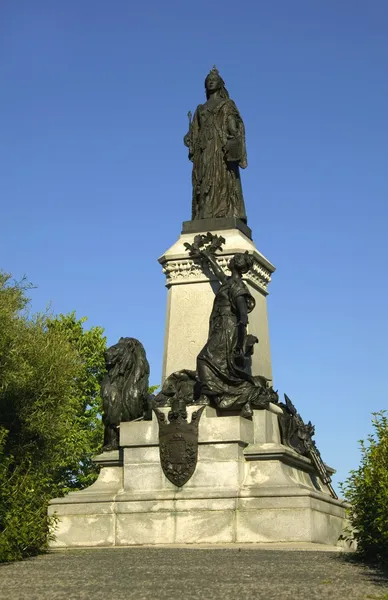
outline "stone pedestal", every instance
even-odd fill
[[[277,415],[281,409],[275,405],[269,405],[269,410],[255,411],[251,421],[237,416],[217,416],[215,409],[206,406],[199,425],[199,442],[198,461],[194,476],[181,488],[176,487],[165,477],[160,465],[158,442],[158,424],[155,417],[150,421],[122,423],[120,430],[120,451],[101,455],[95,459],[102,467],[98,480],[86,490],[50,501],[49,514],[57,514],[58,522],[51,548],[70,548],[94,546],[109,546],[212,543],[305,542],[336,545],[344,524],[345,510],[343,502],[332,498],[308,459],[281,444]],[[192,413],[195,408],[190,406],[187,412]]]
[[[254,410],[252,420],[233,414],[217,415],[216,409],[206,406],[199,423],[198,460],[194,474],[183,487],[177,487],[166,478],[161,467],[159,453],[159,433],[157,420],[120,423],[120,451],[101,454],[94,460],[102,466],[99,478],[90,488],[51,501],[48,514],[57,516],[55,539],[50,543],[52,548],[180,544],[313,543],[335,546],[344,526],[345,506],[342,501],[333,499],[310,460],[281,443],[278,415],[282,411],[279,406],[270,404],[267,410]],[[185,242],[192,243],[196,234],[210,232],[224,237],[226,241],[218,258],[219,265],[227,272],[229,262],[234,253],[247,251],[254,257],[254,266],[244,278],[257,305],[249,317],[248,331],[259,339],[252,360],[252,374],[264,376],[272,380],[266,300],[268,285],[275,267],[255,248],[250,229],[238,219],[219,219],[207,221],[183,223],[183,232],[176,243],[159,259],[163,267],[168,291],[167,314],[163,368],[163,380],[175,371],[196,368],[196,358],[208,338],[209,318],[218,284],[211,272],[204,272],[199,264],[190,258],[184,247]],[[189,415],[199,407],[189,406]]]
[[[254,266],[244,278],[256,302],[256,307],[249,317],[248,333],[255,335],[258,339],[252,359],[252,374],[264,376],[272,380],[266,297],[268,293],[267,288],[275,268],[256,248],[249,236],[250,230],[246,225],[229,229],[192,227],[195,221],[184,225],[183,231],[194,228],[193,232],[183,233],[172,247],[164,253],[159,260],[166,276],[166,286],[168,290],[162,381],[171,374],[182,369],[196,370],[196,357],[208,339],[209,319],[215,295],[219,285],[212,273],[203,271],[199,264],[190,258],[184,246],[186,242],[192,243],[195,235],[199,230],[223,236],[226,241],[218,259],[219,264],[227,273],[229,260],[235,253],[248,251],[254,258]],[[209,220],[208,225],[220,227],[217,222],[222,220]]]

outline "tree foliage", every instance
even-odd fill
[[[373,414],[373,432],[367,437],[367,443],[360,441],[362,457],[359,468],[350,472],[350,476],[342,486],[346,500],[350,503],[349,516],[353,539],[357,542],[357,550],[360,556],[371,561],[381,561],[384,565],[388,564],[388,418],[385,411]]]
[[[69,391],[69,401],[73,411],[73,421],[71,437],[74,448],[73,462],[68,461],[62,472],[62,483],[64,490],[81,489],[92,484],[96,477],[97,468],[91,461],[91,457],[101,450],[103,435],[103,427],[101,418],[102,406],[100,395],[100,383],[105,370],[104,353],[106,346],[106,339],[103,335],[103,329],[99,327],[94,327],[86,331],[83,326],[87,319],[85,317],[77,320],[75,313],[67,315],[61,315],[48,321],[47,325],[49,333],[55,333],[67,340],[80,362],[77,374]]]
[[[41,314],[31,317],[28,312],[27,284],[12,282],[8,275],[0,273],[0,560],[12,560],[37,553],[46,547],[48,530],[47,505],[52,497],[63,495],[70,489],[79,489],[91,484],[97,474],[90,457],[101,449],[103,436],[100,415],[99,385],[104,371],[103,353],[106,345],[102,328],[94,327],[87,331],[82,327],[86,319],[77,319],[74,313],[57,317],[47,314]]]

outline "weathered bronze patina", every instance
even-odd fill
[[[119,446],[119,423],[144,418],[147,414],[150,397],[148,392],[149,384],[149,366],[144,348],[138,340],[133,338],[121,337],[118,343],[108,348],[105,354],[105,360],[107,372],[101,384],[101,395],[103,402],[104,444],[103,451],[116,450]]]
[[[205,79],[206,102],[198,106],[192,119],[189,111],[189,130],[184,139],[184,143],[189,149],[189,159],[193,162],[192,181],[192,220],[228,217],[236,217],[246,222],[246,215],[240,176],[240,168],[246,168],[247,161],[244,124],[236,105],[230,98],[224,82],[215,66]]]
[[[155,407],[154,411],[157,417],[159,425],[159,448],[161,465],[164,473],[168,480],[178,487],[182,487],[194,474],[197,462],[198,450],[198,427],[200,418],[205,406],[203,406],[193,413],[189,424],[187,421],[187,413],[184,400],[174,402],[168,416],[169,423],[167,423],[164,413]]]
[[[286,394],[284,394],[285,401],[278,404],[283,410],[283,414],[278,415],[279,424],[282,438],[282,443],[291,448],[300,454],[309,458],[318,473],[321,480],[328,488],[333,498],[337,499],[338,497],[331,484],[331,479],[330,475],[313,438],[315,429],[310,420],[306,425],[301,416],[297,411],[295,406]]]
[[[221,284],[216,294],[210,316],[208,341],[197,357],[197,376],[200,386],[200,393],[209,398],[212,404],[222,411],[241,411],[242,416],[251,417],[253,408],[266,408],[269,402],[278,402],[278,395],[268,384],[268,380],[262,376],[252,376],[250,372],[250,360],[257,338],[247,334],[248,314],[255,308],[255,300],[241,277],[252,268],[253,258],[247,253],[236,253],[229,262],[230,276],[227,276],[219,266],[215,257],[215,252],[221,249],[224,239],[209,233],[205,235],[199,235],[194,238],[194,243],[185,245],[191,256],[200,260],[205,267],[211,269]]]

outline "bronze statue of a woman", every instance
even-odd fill
[[[252,266],[253,258],[247,253],[236,253],[229,262],[230,277],[226,275],[218,265],[214,255],[206,250],[199,249],[197,253],[208,265],[219,280],[221,286],[216,294],[210,318],[208,340],[197,358],[197,376],[202,394],[208,397],[215,406],[222,411],[240,410],[242,416],[251,417],[253,408],[266,408],[269,402],[278,402],[278,395],[268,384],[268,380],[262,376],[252,376],[249,367],[249,357],[253,352],[253,345],[258,341],[256,337],[247,334],[248,314],[255,308],[255,300],[242,279],[243,274],[247,273]]]
[[[246,222],[246,216],[239,169],[247,166],[244,124],[235,103],[230,99],[224,83],[215,66],[206,78],[205,83],[207,101],[197,107],[192,121],[189,113],[190,126],[189,131],[184,138],[184,143],[189,149],[189,159],[193,162],[192,181],[193,190],[192,207],[192,219],[202,219],[226,217],[237,217]]]

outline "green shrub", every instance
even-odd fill
[[[102,444],[101,402],[99,395],[99,384],[104,371],[104,358],[105,340],[102,329],[95,327],[86,332],[83,327],[85,319],[77,320],[74,313],[57,317],[45,314],[32,317],[26,311],[28,286],[11,282],[10,277],[0,272],[0,561],[19,559],[43,551],[46,547],[50,522],[47,517],[47,506],[50,499],[63,494],[72,489],[79,489],[91,484],[96,476],[96,470],[91,463],[91,456],[100,451]]]
[[[362,456],[361,463],[358,469],[351,471],[348,478],[342,486],[342,490],[346,500],[350,503],[349,516],[353,539],[357,542],[357,553],[366,560],[388,563],[388,418],[385,411],[373,414],[373,433],[367,437],[367,443],[360,441]]]
[[[47,546],[47,535],[49,524],[54,525],[54,519],[49,520],[47,516],[47,506],[50,499],[51,486],[31,467],[28,460],[16,461],[14,457],[5,454],[4,449],[6,439],[8,432],[0,427],[0,435],[2,442],[0,449],[0,525],[1,529],[0,540],[0,562],[16,560],[39,553],[45,550]]]

